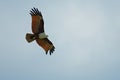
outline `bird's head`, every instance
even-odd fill
[[[40,33],[39,36],[40,39],[43,39],[48,37],[48,35],[47,35],[43,32],[44,33]]]

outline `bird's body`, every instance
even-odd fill
[[[51,56],[51,52],[52,54],[55,48],[52,42],[48,39],[48,35],[45,34],[44,27],[44,21],[41,13],[37,8],[33,8],[30,12],[32,19],[32,30],[33,34],[29,33],[26,34],[26,40],[29,42],[33,42],[31,41],[36,40],[37,44],[43,48],[45,51],[47,55],[48,50],[49,51]]]

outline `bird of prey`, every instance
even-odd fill
[[[47,54],[49,50],[50,55],[54,52],[55,48],[52,42],[48,39],[48,35],[45,34],[44,27],[44,22],[43,17],[41,13],[38,9],[39,8],[34,8],[30,10],[30,14],[32,18],[32,30],[33,34],[29,33],[26,34],[26,39],[28,43],[32,42],[32,41],[36,40],[37,44],[43,48],[45,50],[46,54]]]

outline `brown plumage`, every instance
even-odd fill
[[[44,22],[41,12],[36,8],[34,8],[30,10],[30,14],[32,18],[32,30],[33,34],[29,33],[26,34],[26,39],[29,43],[35,40],[36,40],[37,44],[43,48],[45,50],[46,54],[47,54],[49,50],[50,56],[52,52],[53,54],[53,52],[55,49],[55,48],[52,42],[46,37],[49,37],[45,34],[44,29]]]

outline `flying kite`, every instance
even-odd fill
[[[37,44],[43,48],[45,50],[46,54],[47,54],[49,50],[50,55],[54,52],[55,48],[52,42],[48,39],[48,35],[45,34],[44,27],[44,22],[43,17],[41,13],[38,9],[39,8],[34,8],[30,10],[30,14],[32,18],[32,30],[33,34],[29,33],[26,34],[26,39],[28,43],[32,42],[32,41],[36,40]]]

